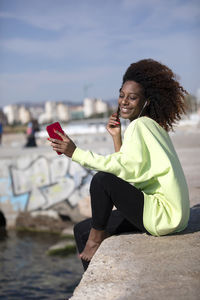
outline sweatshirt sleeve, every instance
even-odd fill
[[[136,182],[141,180],[145,180],[148,172],[148,152],[146,146],[142,137],[142,133],[138,126],[132,122],[128,127],[126,131],[124,136],[124,140],[120,151],[106,156],[99,155],[91,151],[85,151],[77,147],[73,154],[72,160],[78,163],[87,168],[106,172],[111,173],[129,182]]]

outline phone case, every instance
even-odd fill
[[[63,135],[64,133],[64,131],[63,131],[59,122],[54,122],[56,123],[53,123],[47,126],[46,129],[50,137],[56,139],[62,140],[62,138],[53,130],[56,130],[62,133]],[[60,155],[63,153],[57,152],[58,155]]]

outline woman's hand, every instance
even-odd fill
[[[121,119],[117,118],[117,113],[115,113],[110,116],[112,117],[110,117],[106,127],[108,132],[110,133],[113,139],[114,147],[116,152],[118,152],[120,149],[122,144],[121,133],[121,127],[120,120]]]
[[[106,128],[109,133],[112,137],[121,136],[121,127],[120,120],[121,119],[117,118],[117,113],[115,113],[111,115],[108,121]]]
[[[54,151],[58,151],[58,152],[62,153],[71,158],[76,148],[76,146],[73,142],[65,133],[63,134],[58,131],[54,131],[63,139],[61,140],[50,138],[47,139],[51,142],[51,145]]]

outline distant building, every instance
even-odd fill
[[[29,110],[30,109],[28,109],[24,106],[20,106],[18,109],[18,114],[19,122],[23,124],[27,124],[31,119],[31,114]]]
[[[59,120],[63,122],[65,122],[69,121],[70,117],[70,114],[68,105],[62,103],[58,103],[57,108],[57,115]]]
[[[70,119],[82,119],[84,118],[84,114],[83,107],[82,105],[72,105],[74,106],[70,106]]]
[[[197,93],[197,101],[200,105],[200,88],[198,88]]]
[[[57,121],[67,122],[70,119],[69,106],[61,102],[57,103],[58,102],[53,102],[47,101],[45,104],[45,106],[44,113],[43,113],[39,116],[38,120],[40,124],[49,123]]]
[[[18,122],[19,122],[18,107],[17,105],[8,105],[4,107],[3,106],[3,111],[7,118],[9,126],[10,125],[12,125]]]
[[[43,104],[33,104],[28,106],[28,104],[20,105],[8,105],[3,108],[3,112],[6,116],[7,122],[10,126],[16,123],[26,124],[32,119],[36,119],[39,124],[46,124],[58,121],[64,122],[64,123],[74,119],[81,119],[85,117],[88,118],[94,115],[108,113],[109,105],[101,99],[93,98],[84,98],[83,105],[79,104],[75,105],[72,103],[51,101],[47,101]]]
[[[44,114],[44,105],[38,104],[39,105],[35,104],[37,105],[31,106],[30,105],[29,110],[33,119],[38,119],[38,117],[42,114]]]
[[[27,109],[24,105],[18,106],[20,105],[8,105],[3,108],[3,111],[5,115],[6,115],[8,124],[11,125],[15,124],[16,123],[26,124],[30,121],[31,117],[31,113],[30,113],[29,109]]]
[[[102,113],[106,113],[108,110],[108,104],[101,99],[97,99],[85,98],[83,102],[83,106],[84,116],[87,117],[91,117],[93,115]]]
[[[57,104],[58,103],[54,102],[47,101],[45,104],[45,112],[47,116],[47,120],[51,121],[55,121],[57,117]]]
[[[83,102],[83,106],[84,116],[87,118],[93,115],[94,113],[95,115],[95,101],[94,99],[86,98],[85,98]]]
[[[56,121],[56,114],[57,116],[56,112],[57,108],[56,110],[56,102],[52,102],[48,101],[46,103],[45,101],[44,113],[40,114],[38,118],[38,122],[41,124],[53,122],[55,119]]]
[[[96,99],[95,105],[96,111],[97,114],[104,113],[106,113],[108,110],[108,104],[101,99]]]

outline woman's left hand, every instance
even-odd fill
[[[66,134],[66,133],[63,134],[58,131],[54,131],[63,139],[61,140],[50,138],[47,139],[51,142],[51,145],[54,151],[58,151],[58,152],[62,153],[71,158],[76,148],[76,146],[73,142]]]

